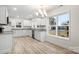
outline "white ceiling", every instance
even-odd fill
[[[12,17],[19,17],[26,18],[30,18],[35,16],[35,12],[38,12],[38,10],[40,7],[36,5],[37,6],[33,5],[0,5],[2,7],[3,6],[7,8],[8,10],[9,16]],[[54,5],[47,5],[42,7],[45,8],[46,12],[50,12],[49,11],[54,9],[58,6]],[[16,10],[14,10],[15,7]]]
[[[14,17],[19,17],[17,16],[21,17],[25,17],[26,18],[34,14],[34,10],[33,9],[28,6],[30,5],[9,5],[7,6],[8,10],[9,16]],[[13,9],[16,8],[16,10]]]

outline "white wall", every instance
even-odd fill
[[[69,49],[73,50],[77,52],[79,52],[79,25],[78,27],[79,23],[79,6],[63,6],[47,14],[50,16],[52,16],[60,13],[69,11],[71,14],[71,18],[70,22],[71,20],[70,25],[70,35],[69,40],[67,40],[55,37],[51,36],[46,35],[48,36],[46,36],[47,39],[46,40],[58,45]]]

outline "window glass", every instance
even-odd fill
[[[49,33],[51,35],[56,35],[56,27],[54,26],[50,26]]]
[[[59,15],[58,18],[58,26],[65,25],[69,25],[69,13],[64,13],[66,14]]]
[[[52,25],[56,25],[56,17],[49,17],[49,24]]]
[[[69,37],[69,26],[58,26],[58,36],[65,37]]]

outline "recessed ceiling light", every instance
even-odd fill
[[[43,17],[44,17],[43,13],[42,16]]]
[[[16,11],[17,9],[18,8],[14,8],[12,9]]]
[[[18,15],[17,17],[19,17]]]
[[[38,16],[38,12],[34,13],[37,15],[35,16]]]

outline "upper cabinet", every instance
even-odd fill
[[[33,23],[35,23],[35,25],[45,25],[46,23],[45,19],[46,20],[45,18],[37,18],[35,19],[34,19]]]
[[[0,24],[7,24],[7,20],[8,14],[7,8],[3,7],[0,7]]]
[[[25,20],[27,19],[23,20],[22,25],[25,26],[32,26],[32,22],[29,20]]]
[[[37,19],[33,19],[32,22],[32,28],[37,29],[45,29],[46,25],[46,18],[35,18]]]

